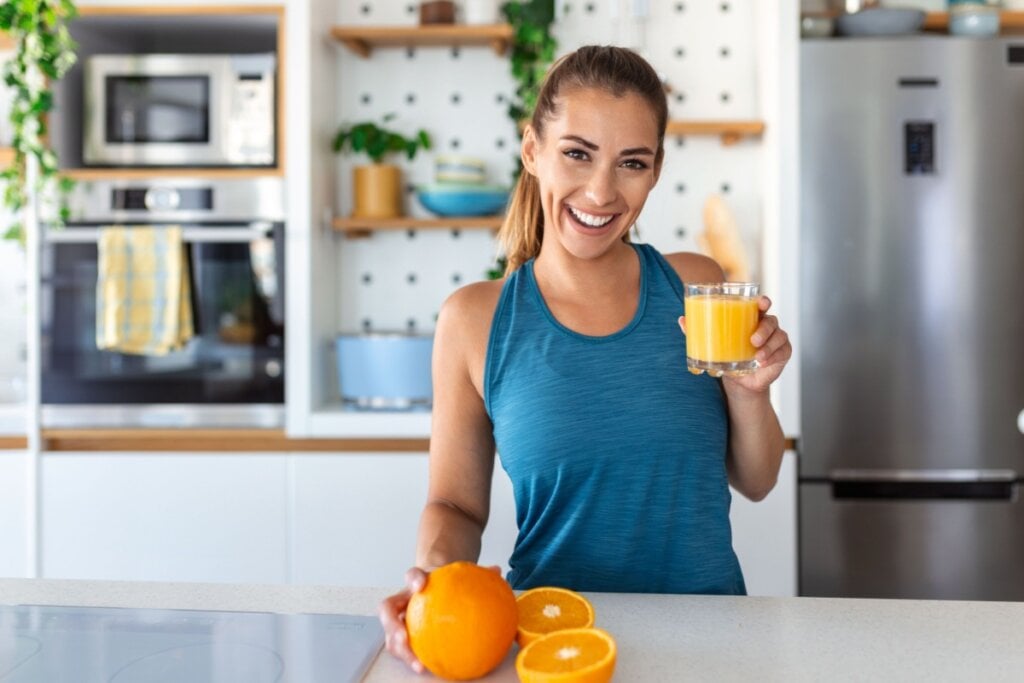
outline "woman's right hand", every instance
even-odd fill
[[[423,674],[424,666],[416,657],[410,648],[405,621],[405,612],[412,594],[423,589],[427,580],[427,573],[418,567],[413,567],[406,572],[405,577],[406,588],[403,590],[384,599],[379,606],[379,617],[385,632],[385,647],[394,656],[403,661],[414,671]]]

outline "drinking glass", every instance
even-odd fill
[[[722,283],[691,283],[685,285],[684,303],[686,322],[687,367],[696,374],[706,371],[713,376],[749,374],[758,368],[755,356],[757,349],[750,340],[760,320],[758,284],[726,282]]]

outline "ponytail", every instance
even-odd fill
[[[543,214],[538,180],[524,169],[520,175],[510,200],[506,215],[498,234],[498,239],[504,251],[507,262],[505,274],[508,275],[539,254],[543,232]]]

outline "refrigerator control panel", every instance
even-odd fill
[[[913,121],[905,123],[904,129],[905,153],[905,174],[910,175],[931,175],[935,173],[935,151],[934,138],[935,126],[934,122]]]

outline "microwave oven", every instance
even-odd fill
[[[83,163],[87,166],[202,167],[268,167],[276,165],[276,58],[274,54],[223,55],[195,54],[143,54],[139,55],[92,55],[84,63],[84,102]]]

